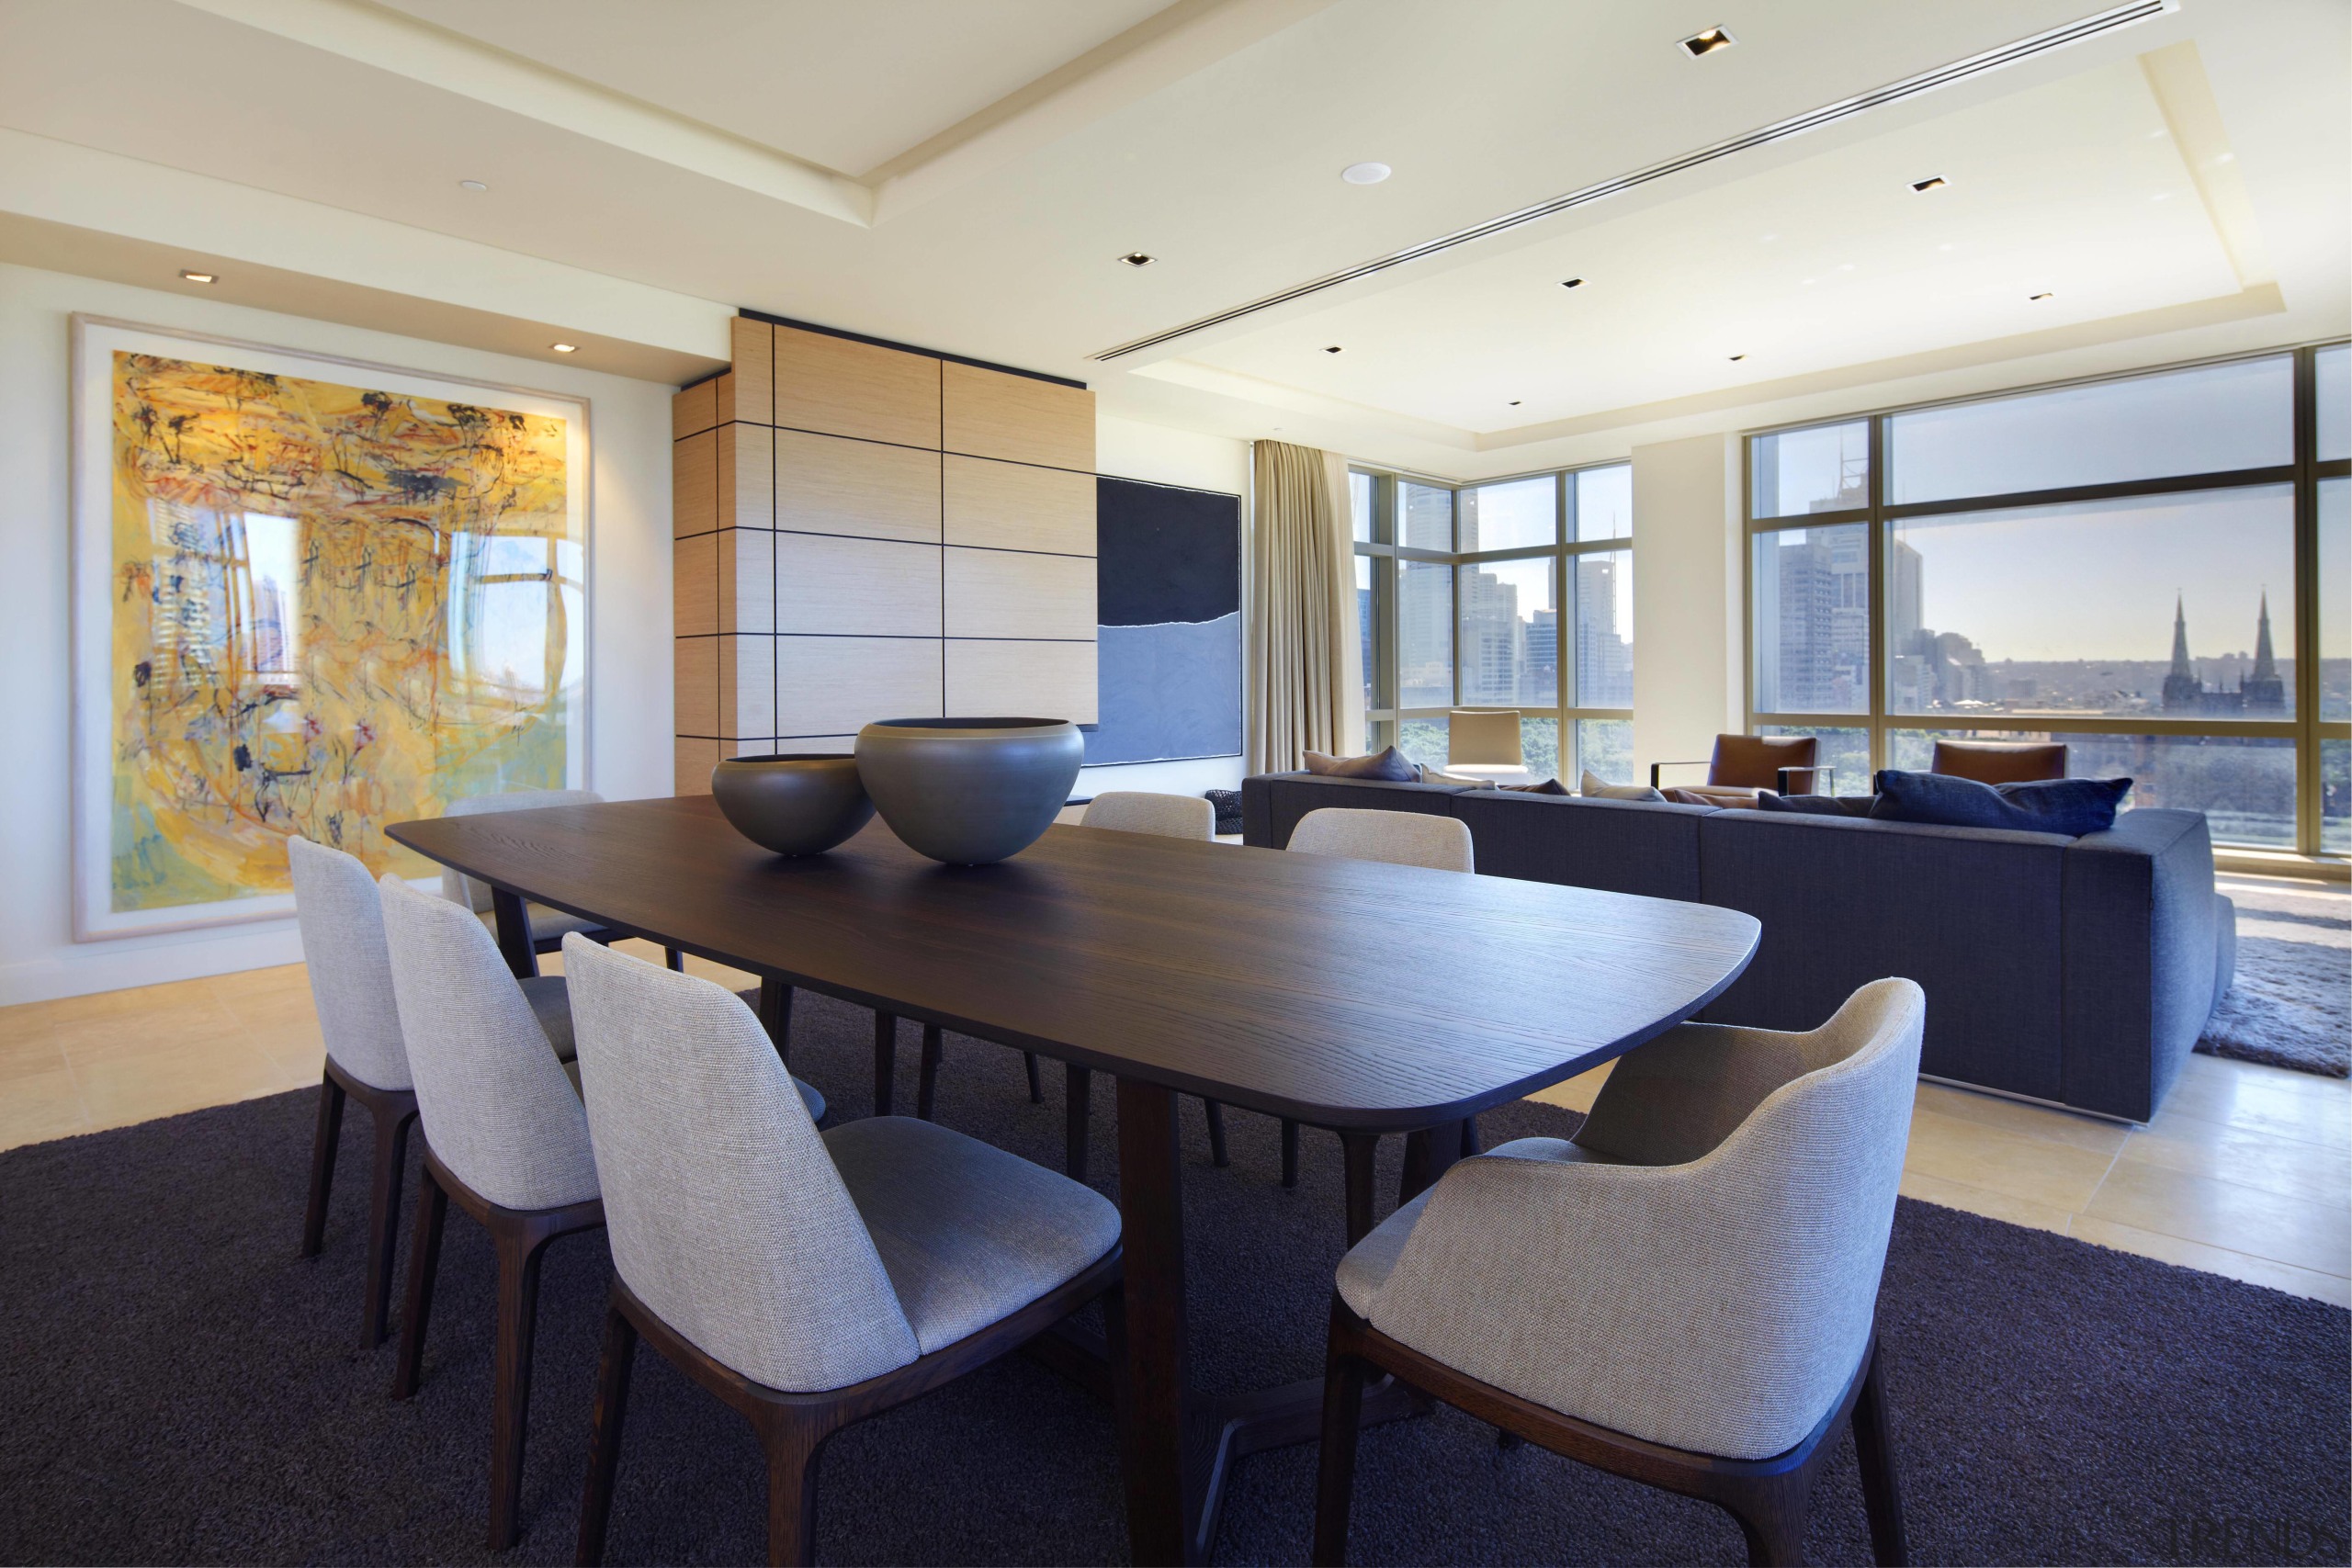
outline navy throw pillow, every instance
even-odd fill
[[[1756,808],[1770,812],[1832,816],[1870,817],[1873,813],[1874,796],[1784,795],[1768,791],[1759,794]]]
[[[1954,776],[1889,769],[1876,773],[1877,798],[1870,815],[1878,819],[1940,825],[2053,833],[2077,837],[2111,829],[2119,807],[2134,782],[2130,779],[2068,779],[1991,785]]]
[[[1236,834],[1243,831],[1243,818],[1240,790],[1211,790],[1204,793],[1212,805],[1215,815],[1215,831],[1218,834]]]

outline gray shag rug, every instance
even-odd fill
[[[2222,889],[2238,908],[2238,953],[2234,985],[2219,1003],[2195,1049],[2206,1054],[2335,1077],[2352,1077],[2352,894],[2296,884],[2225,881]]]
[[[348,1121],[324,1256],[297,1258],[314,1096],[298,1092],[0,1155],[0,1562],[565,1562],[572,1551],[608,1256],[594,1235],[556,1243],[545,1268],[519,1548],[499,1559],[484,1550],[494,1262],[481,1230],[452,1212],[420,1395],[390,1402],[394,1346],[357,1350],[368,1122]],[[2343,1309],[1908,1200],[1897,1213],[1879,1314],[1914,1561],[1939,1563],[2345,1561],[2351,1357]],[[1044,1367],[1017,1355],[836,1438],[820,1462],[819,1560],[842,1563],[1120,1562],[1127,1551],[1112,1413]],[[1532,1448],[1499,1451],[1489,1427],[1446,1409],[1368,1431],[1362,1443],[1353,1551],[1360,1562],[1738,1563],[1739,1532],[1714,1509],[1589,1471]],[[1238,1391],[1317,1374],[1342,1209],[1337,1140],[1309,1133],[1298,1190],[1280,1189],[1275,1123],[1232,1112],[1232,1168],[1210,1168],[1197,1102],[1187,1100],[1186,1217],[1196,1380],[1206,1392]],[[650,1352],[639,1352],[607,1559],[612,1562],[747,1562],[763,1559],[764,1489],[758,1450],[744,1424]],[[1033,1107],[1014,1052],[951,1036],[939,1120],[1045,1164],[1057,1164],[1062,1118],[1057,1074]],[[1316,1452],[1311,1444],[1250,1457],[1238,1467],[1216,1544],[1220,1563],[1302,1563],[1308,1556]],[[820,998],[800,1000],[793,1061],[846,1118],[870,1109],[869,1015]],[[1849,1440],[1841,1442],[1817,1489],[1806,1555],[1819,1563],[1867,1562],[1869,1544]],[[1572,1113],[1523,1102],[1485,1119],[1489,1139],[1573,1130]],[[1111,1164],[1110,1096],[1097,1089],[1096,1163]],[[906,1029],[899,1096],[911,1100],[915,1038]],[[1388,1139],[1382,1190],[1394,1193],[1398,1140]]]

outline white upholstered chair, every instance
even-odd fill
[[[1806,1034],[1686,1023],[1620,1059],[1574,1139],[1523,1138],[1457,1165],[1352,1247],[1339,1266],[1333,1303],[1316,1539],[1317,1562],[1343,1562],[1363,1377],[1375,1367],[1524,1438],[1581,1461],[1718,1504],[1740,1523],[1753,1562],[1798,1561],[1813,1480],[1851,1419],[1874,1546],[1880,1562],[1902,1562],[1905,1546],[1877,1358],[1875,1307],[1908,1134],[1925,1013],[1925,996],[1913,981],[1887,978],[1862,987],[1826,1025]]]
[[[722,987],[606,951],[575,936],[564,947],[583,1049],[581,1076],[603,1189],[616,1276],[601,1364],[577,1560],[601,1560],[636,1340],[642,1336],[677,1367],[750,1419],[767,1451],[770,1561],[808,1562],[813,1554],[815,1458],[832,1432],[923,1393],[1020,1345],[1118,1283],[1120,1262],[1118,1212],[1093,1190],[1004,1152],[919,1119],[874,1116],[818,1132],[751,1009]]]
[[[1467,873],[1476,872],[1472,840],[1467,826],[1455,818],[1419,813],[1326,807],[1308,812],[1295,825],[1287,847],[1291,851]]]
[[[301,1250],[306,1258],[321,1252],[346,1098],[356,1099],[373,1118],[373,1151],[362,1344],[371,1348],[385,1338],[408,1132],[417,1114],[417,1102],[395,998],[377,884],[359,859],[297,836],[288,839],[288,854],[309,982],[326,1049]],[[563,981],[551,977],[525,982],[524,992],[547,1037],[568,1057],[571,1037]]]
[[[1393,811],[1328,807],[1307,812],[1295,825],[1287,846],[1288,851],[1463,873],[1476,873],[1472,840],[1467,826],[1454,818]],[[1299,1124],[1285,1118],[1282,1122],[1282,1183],[1286,1189],[1296,1186]],[[1464,1122],[1463,1153],[1476,1153],[1476,1122]]]
[[[1080,823],[1083,827],[1204,840],[1215,840],[1215,808],[1205,797],[1133,791],[1111,791],[1096,795],[1087,806]]]
[[[447,1208],[452,1198],[491,1234],[498,1266],[489,1534],[492,1551],[503,1551],[516,1540],[539,1269],[545,1248],[557,1237],[602,1226],[604,1218],[586,1118],[575,1086],[490,934],[468,909],[387,875],[380,885],[391,976],[426,1144],[393,1397],[403,1400],[416,1392]]]

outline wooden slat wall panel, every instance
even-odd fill
[[[681,737],[674,740],[673,794],[679,795],[709,794],[709,773],[720,759],[722,743],[718,739]]]
[[[1049,638],[1092,642],[1097,633],[1096,561],[1091,558],[948,547],[945,551],[944,631],[949,637]]]
[[[775,330],[775,424],[798,429],[933,449],[940,447],[941,362],[929,356],[780,326]]]
[[[738,316],[729,322],[732,340],[731,409],[722,408],[720,417],[763,424],[775,424],[774,403],[775,370],[774,349],[775,330],[769,323]]]
[[[706,431],[673,444],[673,537],[684,537],[714,531],[718,525],[718,434],[714,431]]]
[[[681,439],[714,427],[718,422],[717,412],[717,378],[712,378],[678,391],[673,399],[673,439]]]
[[[1094,468],[1095,400],[1092,391],[956,363],[944,365],[942,446],[951,452],[1090,472]]]
[[[722,633],[772,633],[775,629],[774,534],[763,529],[729,529],[716,536],[716,624],[711,629]]]
[[[942,643],[928,637],[785,637],[777,638],[778,732],[786,736],[835,732],[852,735],[865,724],[883,718],[939,716],[944,711]]]
[[[944,540],[948,544],[1092,556],[1097,553],[1096,480],[1091,474],[948,454],[943,460]]]
[[[777,632],[787,634],[876,635],[937,637],[941,630],[941,556],[935,546],[779,532],[776,536]]]
[[[706,534],[673,541],[673,636],[684,637],[715,633],[720,630],[720,571],[718,555],[721,536]]]
[[[718,515],[720,526],[765,529],[775,527],[773,433],[763,426],[736,423],[718,427]]]
[[[775,432],[775,526],[786,530],[931,542],[941,537],[941,459],[938,452],[786,429]]]
[[[718,735],[718,638],[712,637],[691,637],[674,638],[674,672],[675,734],[687,737],[715,737]]]
[[[1097,722],[1097,650],[1095,643],[950,639],[945,645],[945,699],[949,713],[1056,717],[1076,723]]]
[[[718,733],[723,739],[747,736],[772,737],[775,732],[775,638],[772,636],[729,636],[714,639],[718,647]]]

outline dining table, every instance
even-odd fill
[[[1758,921],[1736,910],[1595,889],[1077,826],[1053,826],[1025,852],[992,866],[945,866],[906,847],[879,818],[831,852],[787,859],[736,833],[709,795],[689,795],[404,822],[389,829],[393,840],[492,887],[500,950],[518,975],[537,973],[526,903],[537,903],[759,976],[759,1015],[786,1052],[793,989],[809,990],[1064,1063],[1074,1106],[1089,1104],[1094,1073],[1113,1078],[1125,1269],[1125,1344],[1103,1382],[1114,1392],[1131,1552],[1138,1563],[1206,1561],[1224,1484],[1243,1455],[1317,1436],[1322,1379],[1211,1398],[1189,1382],[1178,1096],[1188,1094],[1337,1133],[1344,1154],[1346,1240],[1351,1245],[1373,1227],[1374,1153],[1384,1134],[1406,1137],[1399,1202],[1425,1190],[1464,1154],[1468,1119],[1608,1062],[1697,1014],[1738,977],[1757,952]],[[1366,1401],[1367,1423],[1422,1409],[1412,1391],[1393,1387]]]

